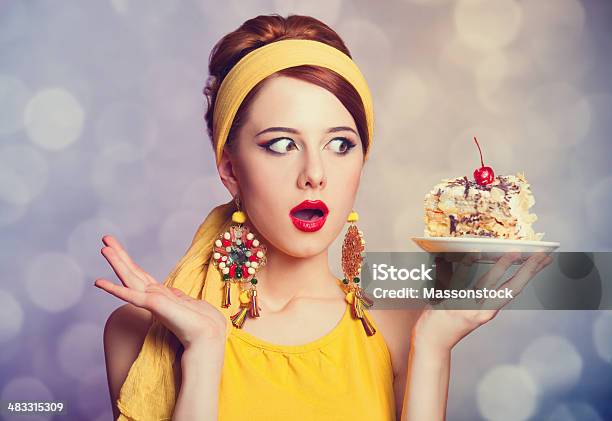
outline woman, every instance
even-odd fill
[[[347,220],[353,223],[358,218],[352,208],[372,139],[373,116],[368,89],[341,38],[323,23],[311,17],[270,15],[253,18],[220,40],[211,53],[209,71],[211,76],[205,90],[209,107],[205,116],[221,180],[234,199],[214,209],[199,228],[188,251],[162,285],[132,261],[114,237],[105,235],[103,253],[124,286],[99,278],[94,284],[128,303],[110,315],[105,330],[105,348],[109,385],[114,415],[120,419],[171,419],[272,420],[276,419],[435,420],[445,417],[451,349],[460,339],[495,315],[497,310],[459,311],[425,309],[419,313],[407,310],[382,311],[367,307],[367,299],[359,300],[358,278],[338,280],[327,266],[328,247],[341,232]],[[249,227],[251,243],[261,240],[263,261],[248,272],[252,283],[246,295],[228,281],[221,236],[237,227]],[[518,290],[549,261],[546,255],[533,255],[507,285]],[[482,287],[496,284],[516,256],[507,255],[500,259],[480,282]],[[320,209],[319,216],[298,211],[300,204]],[[359,303],[365,304],[357,314],[349,310]]]

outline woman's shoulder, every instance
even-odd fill
[[[378,331],[382,334],[390,354],[393,367],[394,375],[404,374],[407,367],[408,354],[410,345],[410,339],[412,328],[420,314],[420,310],[410,309],[377,309],[373,307],[367,311],[373,319]]]
[[[131,367],[139,353],[149,328],[153,320],[153,316],[148,310],[140,308],[129,303],[116,308],[109,316],[104,327],[104,349],[110,397],[113,404],[113,411],[115,418],[119,415],[116,404],[120,389],[124,382]]]
[[[153,320],[153,316],[151,312],[143,308],[140,308],[130,303],[127,303],[117,308],[111,313],[107,319],[104,332],[105,336],[114,337],[119,335],[142,336],[143,340]]]

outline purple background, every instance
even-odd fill
[[[329,24],[343,37],[370,84],[375,102],[376,125],[374,144],[356,204],[369,250],[416,251],[409,237],[423,234],[422,204],[425,193],[442,178],[470,175],[480,162],[471,136],[479,136],[486,164],[500,174],[524,171],[535,195],[536,231],[546,233],[544,240],[561,241],[561,251],[603,251],[612,249],[609,218],[612,201],[611,143],[612,93],[609,77],[612,61],[612,3],[607,1],[413,0],[378,2],[338,0],[294,1],[163,1],[112,0],[96,2],[0,1],[0,399],[67,400],[73,419],[111,420],[102,348],[103,322],[120,301],[92,286],[97,277],[116,278],[100,252],[102,234],[117,235],[134,259],[161,282],[185,251],[197,227],[212,208],[230,198],[218,178],[203,120],[205,101],[201,91],[206,80],[208,54],[216,41],[248,18],[272,12],[310,14]],[[567,312],[507,311],[460,343],[454,353],[447,415],[454,420],[612,420],[609,405],[612,389],[612,312]],[[340,237],[330,249],[330,263],[339,275]]]

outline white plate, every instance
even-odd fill
[[[550,253],[560,246],[560,242],[536,241],[499,239],[482,237],[413,237],[412,239],[419,247],[425,251],[435,253],[443,252],[454,253],[481,252],[482,256],[477,261],[483,263],[492,263],[499,259],[503,254],[508,252],[517,251],[522,253],[521,260],[524,261],[533,253],[540,252],[545,252]]]

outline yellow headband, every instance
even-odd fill
[[[373,135],[373,107],[371,95],[366,80],[352,59],[341,51],[327,44],[313,40],[288,39],[276,41],[254,50],[242,58],[231,70],[222,82],[218,92],[215,104],[213,120],[213,141],[215,148],[217,165],[219,164],[224,146],[236,113],[242,102],[249,92],[262,80],[280,70],[301,65],[315,65],[327,68],[335,72],[352,84],[360,96],[364,106],[367,123],[368,137],[368,146],[363,159],[367,159]]]

